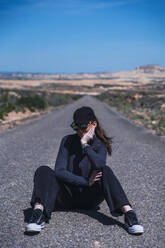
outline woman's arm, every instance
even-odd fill
[[[85,178],[81,176],[76,175],[67,170],[68,160],[68,150],[66,146],[67,146],[67,139],[68,135],[67,135],[62,138],[61,142],[57,156],[55,164],[55,174],[57,177],[58,178],[65,182],[67,182],[72,184],[84,186],[88,186],[89,184],[88,179]]]
[[[99,170],[97,169],[101,169],[106,165],[107,149],[104,143],[102,141],[100,145],[100,146],[97,151],[97,152],[88,144],[84,146],[83,145],[83,150],[86,155],[87,153],[87,155],[91,161],[92,163],[92,169]]]

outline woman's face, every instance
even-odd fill
[[[79,129],[79,130],[76,131],[78,135],[82,138],[84,134],[88,132],[94,125],[97,126],[97,122],[95,121],[92,122],[91,120],[88,124],[88,127],[84,130]]]

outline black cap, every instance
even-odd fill
[[[87,106],[84,106],[79,108],[74,112],[73,117],[73,119],[76,124],[87,124],[91,121],[95,121],[96,119],[94,112],[95,111],[91,110],[93,109]]]

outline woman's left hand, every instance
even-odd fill
[[[87,143],[90,139],[92,139],[95,133],[95,130],[96,126],[93,126],[88,132],[84,134],[85,135],[81,138],[80,142],[81,140],[81,144]]]
[[[102,171],[93,170],[91,175],[89,179],[89,186],[92,186],[95,182],[100,180],[102,176]]]

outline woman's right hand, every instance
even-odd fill
[[[101,171],[93,170],[91,175],[89,179],[89,186],[92,186],[95,182],[100,180],[102,176],[102,172]]]
[[[80,141],[81,141],[81,144],[88,143],[88,142],[91,138],[92,140],[95,133],[95,130],[96,126],[92,126],[87,133],[84,134]]]

